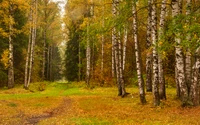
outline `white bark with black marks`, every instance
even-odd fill
[[[139,44],[138,37],[138,33],[137,18],[136,4],[136,0],[135,2],[134,0],[133,5],[132,11],[133,15],[133,32],[134,38],[135,48],[136,64],[137,70],[137,74],[139,89],[140,97],[140,101],[142,104],[146,103],[145,95],[144,84],[144,80],[142,74],[142,62],[140,49]]]
[[[33,8],[32,15],[32,26],[31,37],[32,35],[31,39],[32,37],[31,41],[31,45],[30,58],[29,69],[28,78],[27,85],[26,87],[28,88],[31,81],[32,74],[33,70],[34,56],[35,45],[36,39],[36,34],[37,20],[37,0],[33,0],[32,10]]]
[[[153,84],[152,82],[153,90],[154,106],[159,106],[160,104],[159,89],[159,75],[158,60],[158,47],[157,49],[158,45],[157,32],[157,7],[156,2],[157,2],[156,0],[152,0],[152,36],[153,52]]]
[[[162,99],[166,100],[166,95],[165,84],[164,71],[163,66],[162,53],[159,53],[158,57],[159,73],[159,86],[160,84],[159,91],[160,99]],[[159,42],[161,42],[161,38],[164,32],[165,21],[166,11],[166,4],[167,0],[163,0],[162,2],[161,9],[160,19],[159,28],[159,35],[158,39],[159,37]],[[161,43],[160,45],[162,45]]]
[[[178,83],[176,84],[179,84],[180,90],[180,94],[183,107],[184,106],[188,104],[188,89],[186,83],[185,75],[184,58],[183,51],[181,45],[180,46],[181,41],[180,37],[180,33],[176,33],[175,38],[175,42],[176,44],[175,48],[176,68],[176,80]],[[172,0],[172,16],[175,18],[180,14],[182,10],[180,9],[183,7],[179,6],[183,4],[179,1],[181,0]],[[175,25],[175,22],[174,23]]]
[[[192,62],[191,53],[189,48],[187,48],[185,58],[185,67],[186,81],[189,91],[190,90],[192,75],[191,76],[192,72]],[[191,12],[191,0],[186,0],[186,16],[190,16]],[[187,35],[187,40],[189,44],[191,41],[191,35],[189,32]],[[187,20],[186,21],[189,27],[190,23],[190,18]]]
[[[14,21],[12,15],[12,11],[13,11],[11,6],[10,4],[9,11],[9,34],[8,38],[9,42],[9,54],[8,69],[8,88],[13,88],[14,86],[14,71],[13,60],[14,62],[13,53],[13,41],[12,37],[13,33],[13,23]]]
[[[146,91],[148,92],[152,92],[152,55],[151,44],[152,46],[151,37],[151,13],[152,9],[151,0],[148,0],[148,14],[147,23],[147,27],[146,42],[146,47],[147,51],[146,58]]]
[[[190,97],[192,102],[194,106],[198,106],[200,103],[200,46],[196,51],[195,56],[195,60],[193,68],[193,78],[191,86],[191,92]]]

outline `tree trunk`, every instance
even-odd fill
[[[192,66],[191,57],[191,53],[189,48],[188,47],[186,51],[185,62],[185,69],[186,79],[186,83],[188,87],[188,90],[190,90],[192,75],[191,76],[192,72]],[[186,16],[190,15],[191,13],[191,0],[186,0]],[[187,35],[187,40],[189,44],[191,41],[191,35],[189,32]],[[190,19],[188,19],[187,22],[188,25],[190,25]]]
[[[8,88],[13,88],[14,86],[14,73],[13,58],[13,42],[12,38],[13,32],[13,26],[12,22],[13,24],[13,19],[11,13],[12,13],[12,9],[10,6],[9,12],[10,10],[9,21],[10,21],[9,24],[9,60],[8,75]]]
[[[37,0],[33,0],[33,4],[32,7],[33,5],[32,20],[32,33],[31,31],[32,35],[31,33],[32,37],[31,44],[30,59],[30,62],[28,78],[27,87],[28,88],[31,81],[32,72],[34,59],[34,50],[36,38],[36,32],[37,18]]]
[[[192,102],[194,106],[198,106],[200,103],[200,56],[199,58],[200,52],[200,47],[196,50],[195,57],[195,63],[193,69],[193,78],[191,86],[191,92],[190,97]]]
[[[140,49],[138,39],[138,34],[137,19],[136,3],[136,0],[134,0],[132,14],[133,12],[133,31],[135,46],[136,63],[137,69],[138,84],[139,86],[140,100],[142,104],[146,103],[145,95],[144,86],[144,82],[142,74],[142,62]]]
[[[124,39],[123,52],[123,64],[122,62],[123,66],[123,72],[125,70],[126,56],[126,52],[127,44],[128,30],[127,32],[128,29],[127,24],[124,28]]]
[[[160,104],[159,89],[159,76],[158,71],[159,73],[158,68],[158,53],[157,49],[158,51],[157,46],[157,14],[156,10],[157,12],[156,8],[157,10],[156,2],[157,2],[156,0],[152,0],[152,35],[153,51],[153,92],[154,102],[154,106],[159,106]]]
[[[118,43],[119,47],[118,51],[119,65],[119,74],[120,78],[119,81],[120,79],[120,84],[122,93],[122,97],[124,97],[126,94],[125,86],[124,75],[123,68],[122,53],[122,46],[121,39],[120,38],[121,34],[122,33],[118,32],[119,36],[118,37]]]
[[[114,46],[115,60],[115,64],[116,76],[117,80],[118,92],[118,96],[121,96],[122,95],[122,91],[120,83],[120,79],[119,64],[119,57],[118,59],[119,55],[119,52],[118,54],[119,50],[118,51],[119,47],[119,43],[118,45],[117,35],[116,28],[114,27],[113,31],[114,33],[114,37],[113,35],[114,39]]]
[[[159,53],[158,57],[159,73],[159,82],[160,86],[159,91],[160,99],[162,99],[166,100],[166,95],[165,82],[164,73],[163,66],[162,53]],[[160,23],[159,26],[160,24],[159,31],[159,42],[161,42],[161,38],[164,32],[165,19],[166,13],[166,4],[167,0],[163,0],[162,2],[161,9],[160,19]]]
[[[28,71],[29,67],[29,64],[30,66],[29,61],[30,57],[31,43],[32,35],[31,37],[32,32],[31,34],[32,30],[32,28],[31,25],[29,30],[30,30],[28,45],[26,58],[25,69],[25,76],[24,83],[24,87],[26,90],[28,86],[27,85],[28,75],[29,69]],[[28,18],[31,18],[31,14],[30,17]],[[30,19],[29,19],[30,21],[32,20]]]
[[[180,87],[180,93],[183,107],[184,106],[188,104],[188,89],[186,84],[184,68],[184,57],[182,47],[180,46],[181,40],[179,37],[180,37],[180,35],[178,32],[175,37],[176,46],[175,46],[176,62],[176,67],[177,73],[176,78],[178,83]],[[176,18],[179,13],[180,15],[181,9],[180,9],[181,7],[181,3],[178,2],[181,2],[177,0],[173,0],[172,3],[172,16]]]
[[[152,52],[150,48],[151,46],[151,19],[152,21],[151,17],[151,13],[152,9],[151,4],[151,0],[148,0],[148,13],[147,28],[146,43],[146,48],[148,51],[147,50],[146,61],[146,91],[148,92],[152,92],[152,74],[151,76],[152,72]]]
[[[115,41],[115,37],[114,39],[115,36],[114,32],[115,32],[113,28],[112,33],[112,78],[116,77],[115,76],[115,49],[114,45]]]
[[[86,68],[86,83],[89,88],[90,82],[89,84],[90,80],[90,69],[91,55],[91,50],[89,36],[89,21],[87,24],[87,36],[86,51],[86,61],[87,59]]]
[[[90,86],[90,82],[91,72],[91,50],[90,43],[89,28],[89,22],[87,22],[87,36],[86,51],[86,61],[87,59],[86,66],[86,83],[88,87]],[[90,15],[89,14],[88,18],[92,18],[93,14],[93,7],[92,3],[93,5],[93,0],[90,0],[90,4],[92,5],[88,6],[87,5]]]

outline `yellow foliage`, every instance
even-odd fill
[[[9,50],[7,49],[5,50],[4,50],[1,56],[1,60],[0,60],[2,64],[3,64],[5,69],[7,69],[9,66],[9,62],[8,64],[9,60]]]
[[[88,18],[84,18],[84,20],[82,24],[80,25],[80,29],[84,29],[87,25],[87,24],[89,21],[89,19]]]

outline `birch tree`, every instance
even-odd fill
[[[175,71],[176,73],[176,78],[175,78],[178,83],[177,84],[179,85],[180,89],[180,94],[182,102],[182,106],[187,105],[188,101],[188,89],[186,83],[184,69],[184,60],[183,51],[181,45],[180,46],[181,42],[180,33],[176,33],[175,35],[175,39],[176,47],[175,45],[176,65]],[[183,5],[181,3],[181,0],[172,0],[172,16],[175,18],[177,18],[181,11],[181,8],[183,8],[179,5]]]
[[[13,38],[12,40],[13,34],[13,26],[14,22],[13,13],[13,2],[12,4],[9,0],[9,31],[8,35],[9,47],[9,59],[8,66],[9,64],[8,69],[8,88],[13,88],[14,86],[14,72],[13,59],[14,61],[13,54]]]
[[[90,83],[88,82],[90,82],[91,72],[91,50],[90,43],[89,28],[89,20],[87,23],[87,35],[86,50],[86,61],[87,59],[86,64],[86,83],[89,88]],[[93,5],[93,0],[90,0],[90,6],[86,6],[88,7],[89,15],[90,17],[87,18],[92,18],[93,14],[93,8],[94,10],[92,3]]]
[[[185,61],[185,71],[186,79],[186,83],[188,87],[188,90],[190,90],[192,75],[191,76],[192,72],[192,68],[191,51],[189,48],[189,46],[186,50]],[[186,0],[186,16],[189,16],[190,17],[191,11],[191,0]],[[187,35],[187,40],[189,44],[191,41],[191,35],[189,32]],[[186,21],[189,26],[190,24],[190,18],[188,19]]]
[[[125,24],[124,29],[124,38],[123,51],[123,60],[122,64],[123,72],[125,70],[126,56],[127,43],[128,37],[127,39],[128,35],[128,28],[127,24]]]
[[[142,104],[146,103],[145,95],[144,86],[144,82],[142,74],[142,62],[140,49],[139,44],[138,37],[138,33],[137,18],[136,4],[136,0],[133,0],[133,6],[132,10],[133,16],[133,32],[134,38],[135,48],[136,62],[137,70],[137,74],[139,89],[140,97],[140,101]]]
[[[29,48],[30,50],[30,55],[27,55],[27,57],[26,64],[29,64],[28,65],[28,68],[27,65],[26,65],[25,70],[25,80],[24,87],[27,88],[28,88],[31,81],[32,71],[33,71],[34,55],[35,45],[36,37],[36,33],[37,17],[37,0],[32,0],[31,3],[31,9],[30,14],[31,12],[30,17],[31,15],[30,19],[31,18],[30,22],[31,20],[30,25],[30,32],[29,36],[30,34],[29,38],[31,38],[29,42],[31,42],[28,44],[30,44],[30,49],[29,47],[28,45],[28,51],[29,53]]]
[[[121,32],[116,27],[115,25],[113,29],[112,33],[113,31],[113,35],[112,37],[114,46],[115,60],[115,68],[117,81],[118,89],[118,95],[123,97],[126,96],[127,92],[126,94],[125,86],[123,70],[122,53],[122,44],[120,36],[121,38]],[[113,15],[116,20],[117,15],[118,17],[120,13],[119,10],[119,0],[114,0],[113,3]]]
[[[156,13],[157,9],[156,11],[157,7],[156,2],[157,2],[156,0],[152,0],[152,36],[153,52],[153,91],[154,105],[156,106],[160,105],[159,89],[159,75],[158,60],[158,50],[157,45],[158,47],[157,42],[158,42],[157,37],[157,11]]]
[[[151,14],[152,9],[151,5],[152,7],[151,2],[151,0],[148,0],[148,13],[147,24],[147,28],[146,43],[147,54],[146,57],[146,91],[148,92],[152,92],[152,74],[151,76],[152,72],[152,52],[151,48],[150,48],[152,44],[151,41],[151,19],[152,21]]]
[[[159,73],[159,89],[160,99],[166,99],[165,83],[164,73],[163,66],[162,53],[159,53],[158,57]],[[160,45],[162,44],[161,38],[163,35],[165,23],[166,8],[166,4],[167,0],[163,0],[162,3],[161,8],[160,19],[159,28],[159,32],[158,36]]]
[[[193,68],[193,77],[191,87],[191,92],[190,90],[191,94],[190,95],[192,96],[190,97],[192,102],[194,106],[198,106],[200,103],[200,56],[199,58],[200,52],[200,47],[198,47],[195,53],[195,60]]]

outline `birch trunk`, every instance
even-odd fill
[[[9,10],[10,11],[9,14],[10,12],[9,18],[9,22],[10,20],[9,25],[9,39],[8,37],[9,43],[9,60],[8,64],[9,62],[8,73],[8,88],[13,88],[14,86],[14,73],[13,58],[13,42],[12,38],[13,32],[13,21],[14,21],[11,14],[12,12],[12,7],[10,7]]]
[[[179,34],[180,35],[178,32],[175,37],[176,46],[175,46],[176,62],[176,68],[177,72],[176,70],[177,75],[175,76],[177,76],[176,80],[178,83],[180,87],[180,94],[182,102],[183,107],[184,106],[188,104],[188,89],[186,83],[184,69],[184,60],[183,51],[180,45],[181,41]],[[181,6],[179,5],[181,5],[180,1],[176,0],[173,0],[172,3],[172,16],[176,18],[179,13],[180,15],[181,10]]]
[[[118,51],[119,65],[119,74],[120,80],[119,78],[120,82],[122,96],[123,98],[126,94],[125,86],[124,77],[123,67],[122,54],[122,46],[121,39],[120,38],[121,34],[122,33],[118,32],[119,36],[118,37],[118,43],[119,47]]]
[[[117,38],[116,30],[114,27],[114,35],[115,33],[114,38],[114,42],[115,56],[115,66],[116,74],[118,89],[118,96],[122,96],[122,90],[120,82],[120,78],[119,63],[119,57],[118,59],[119,55],[119,52],[118,54],[119,50],[118,51],[119,47],[119,46]]]
[[[89,28],[89,22],[87,22],[87,36],[86,51],[86,61],[87,59],[86,66],[86,83],[88,87],[90,86],[90,82],[91,72],[91,50],[90,43]],[[88,17],[90,22],[90,18],[92,18],[93,14],[93,7],[92,3],[93,5],[93,0],[90,0],[90,6],[88,6],[88,8],[90,15]]]
[[[135,46],[136,63],[137,69],[138,85],[139,85],[140,101],[142,104],[146,103],[145,95],[144,86],[144,80],[142,76],[142,65],[141,54],[139,45],[138,36],[137,18],[136,4],[136,0],[134,0],[132,14],[133,12],[133,31]]]
[[[30,59],[30,55],[32,40],[32,27],[33,13],[32,9],[30,7],[29,21],[30,24],[29,29],[29,38],[27,50],[26,60],[25,67],[25,72],[24,87],[26,89],[28,89],[28,85],[27,87],[28,83],[28,77],[29,73]]]
[[[30,25],[30,30],[29,28],[30,31],[28,45],[26,58],[25,69],[25,73],[24,86],[25,89],[29,89],[27,87],[27,82],[28,78],[27,80],[28,76],[29,62],[30,56],[31,42],[32,37],[31,39],[31,33],[32,29]]]
[[[159,84],[160,86],[159,91],[160,99],[162,99],[166,100],[166,96],[165,83],[164,73],[163,66],[162,53],[159,53],[158,57],[159,73]],[[164,32],[165,19],[166,13],[166,4],[167,0],[163,0],[162,3],[161,7],[160,22],[159,27],[160,25],[159,30],[159,42],[161,42],[161,38]]]
[[[196,50],[196,51],[194,55],[194,64],[192,69],[193,69],[192,75],[190,76],[192,76],[192,80],[189,82],[191,82],[190,95],[191,102],[192,102],[194,106],[199,106],[200,104],[200,48],[199,46]],[[186,15],[188,11],[188,13],[189,15],[192,7],[191,8],[191,3],[192,5],[191,0],[187,0],[187,9],[190,9],[186,11]],[[190,39],[191,35],[190,37],[191,34],[188,34]],[[197,12],[199,13],[199,9]],[[197,41],[200,42],[200,40]],[[196,0],[195,2],[197,2]],[[196,18],[195,19],[196,21]]]
[[[115,41],[114,43],[115,39],[114,36],[115,38],[114,30],[113,28],[112,33],[112,78],[116,77],[115,76],[115,50],[114,45]]]
[[[193,78],[191,86],[191,92],[190,97],[192,102],[194,106],[198,106],[200,103],[200,56],[199,58],[200,52],[200,47],[196,50],[195,57],[195,62],[193,70]]]
[[[31,81],[32,72],[34,59],[34,50],[36,38],[36,31],[37,17],[37,0],[33,0],[33,6],[32,21],[32,33],[31,31],[32,35],[31,33],[32,37],[31,44],[30,59],[30,62],[28,78],[27,87],[28,88]]]
[[[120,64],[119,60],[120,62],[119,57],[119,41],[120,43],[119,38],[120,37],[116,28],[115,26],[113,29],[113,34],[112,38],[113,36],[114,51],[115,57],[114,55],[115,64],[115,68],[117,81],[118,91],[118,96],[122,96],[123,92],[122,94],[122,90],[120,75]],[[119,1],[118,0],[114,0],[113,3],[113,15],[115,19],[119,14],[118,7],[119,2],[118,4]]]
[[[157,38],[157,14],[156,10],[157,12],[156,8],[157,10],[156,2],[157,2],[156,0],[152,0],[152,35],[153,51],[153,84],[152,82],[153,86],[153,92],[154,102],[154,106],[159,106],[160,104],[159,89],[159,73],[158,69],[159,71],[158,66],[158,53],[157,49],[158,51],[157,44],[158,46],[157,41],[158,41]]]
[[[127,44],[128,30],[127,32],[128,29],[127,24],[124,28],[124,39],[123,52],[123,64],[122,62],[123,68],[123,72],[125,70],[126,56],[126,52]]]
[[[192,66],[191,57],[191,53],[189,48],[187,48],[186,52],[185,63],[185,67],[186,81],[188,88],[188,90],[190,90],[192,75],[191,76],[192,72]],[[192,5],[191,0],[186,0],[186,16],[189,16],[191,13],[191,3]],[[187,40],[189,44],[191,41],[191,35],[189,32],[187,35]],[[188,19],[187,22],[188,25],[190,25],[190,19]]]
[[[151,76],[152,72],[152,52],[150,48],[151,46],[151,19],[152,21],[151,17],[151,13],[152,9],[151,4],[151,0],[148,0],[148,15],[147,24],[147,28],[146,43],[146,48],[148,51],[146,57],[146,91],[148,92],[152,92],[152,74]]]
[[[86,52],[86,61],[87,59],[86,68],[86,83],[89,88],[90,82],[89,84],[90,78],[90,66],[91,58],[90,60],[91,56],[91,50],[89,38],[89,21],[87,24],[87,41],[86,45],[87,43]]]

